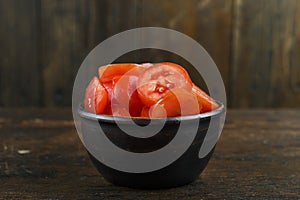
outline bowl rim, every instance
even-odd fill
[[[129,118],[129,117],[114,116],[101,114],[96,114],[85,111],[82,104],[80,104],[77,111],[79,115],[83,118],[92,120],[96,120],[104,122],[115,123],[116,121],[121,122],[128,122],[132,120],[137,123],[142,122],[148,122],[153,121],[162,122],[160,121],[173,122],[184,121],[200,119],[208,119],[211,117],[216,116],[224,112],[225,112],[225,108],[224,104],[218,101],[216,101],[219,106],[219,107],[212,111],[198,114],[194,115],[181,116],[175,117],[169,117],[165,119],[163,118],[153,118],[133,117]]]

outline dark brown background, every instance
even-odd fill
[[[196,40],[205,47],[217,64],[225,82],[228,97],[229,105],[236,108],[247,107],[300,107],[300,0],[170,0],[75,0],[71,1],[63,0],[0,0],[0,107],[33,106],[70,106],[73,83],[77,71],[84,58],[91,49],[108,37],[119,32],[132,28],[144,26],[155,26],[171,28],[183,32]]]

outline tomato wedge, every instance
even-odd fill
[[[149,118],[150,117],[149,112],[150,108],[146,106],[145,105],[142,109],[140,116],[145,118]]]
[[[190,115],[206,112],[216,109],[219,106],[217,102],[197,86],[193,84],[188,72],[181,66],[177,64],[169,62],[164,62],[155,64],[149,63],[136,64],[130,63],[122,63],[106,65],[98,68],[99,78],[94,76],[85,91],[84,104],[84,109],[89,112],[93,113],[129,117],[152,117],[157,118]]]
[[[111,100],[113,93],[113,88],[114,86],[113,82],[107,82],[103,83],[103,85],[105,88],[107,92],[108,96],[107,105],[103,112],[103,114],[112,115],[111,104]]]
[[[127,109],[120,107],[116,107],[118,108],[115,108],[113,112],[113,116],[128,117],[130,117],[130,114]]]
[[[169,62],[162,62],[158,64],[160,64],[167,65],[175,68],[180,71],[182,75],[186,78],[189,83],[192,84],[192,81],[188,73],[182,66],[175,63]]]
[[[111,81],[114,77],[119,76],[121,76],[127,73],[130,73],[127,75],[135,75],[137,76],[144,71],[145,68],[142,65],[130,63],[121,63],[117,64],[112,64],[104,66],[99,67],[98,69],[98,73],[100,81],[101,82],[107,82]]]
[[[153,63],[142,63],[141,66],[145,68],[148,68],[154,65]]]
[[[144,105],[141,101],[138,94],[136,89],[136,85],[138,77],[136,76],[130,76],[124,75],[123,77],[119,79],[119,80],[115,86],[113,92],[114,97],[113,95],[114,102],[117,102],[118,106],[120,106],[129,110],[130,115],[134,117],[140,116],[141,111]]]
[[[108,98],[107,105],[104,111],[103,110],[103,114],[110,115],[112,115],[112,106],[111,108],[112,99],[114,95],[113,96],[113,91],[115,86],[118,81],[122,76],[115,76],[111,81],[102,83],[102,84],[105,88],[108,94]]]
[[[193,83],[192,91],[193,93],[197,98],[200,106],[200,103],[202,106],[201,113],[205,112],[209,112],[217,108],[218,108],[218,104],[207,94],[202,90],[194,84]]]
[[[98,114],[101,114],[104,110],[107,104],[108,96],[106,89],[102,86],[97,77],[93,77],[93,78],[86,89],[84,101],[84,108],[86,111]]]
[[[151,107],[150,108],[150,117],[156,118],[181,116],[197,114],[199,113],[199,106],[197,98],[192,93],[187,91],[183,89],[180,89],[176,88],[178,89],[169,90],[164,97]]]
[[[172,89],[179,88],[184,89],[191,92],[192,84],[190,78],[183,72],[186,70],[181,70],[181,67],[176,65],[176,67],[168,63],[164,64],[158,63],[148,68],[140,75],[137,83],[137,87],[138,93],[140,97],[144,104],[150,107],[154,104],[165,95],[168,91]]]

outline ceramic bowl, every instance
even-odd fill
[[[122,124],[130,129],[132,119],[138,126],[146,126],[150,123],[150,119],[142,118],[134,118],[116,117],[104,115],[98,115],[87,112],[80,108],[78,110],[81,123],[82,139],[89,155],[93,163],[106,180],[116,185],[136,188],[151,189],[175,187],[187,184],[197,179],[208,163],[214,150],[214,146],[206,156],[202,158],[199,157],[199,152],[207,133],[212,117],[221,124],[223,114],[225,113],[225,108],[223,104],[219,103],[219,107],[215,110],[206,113],[188,116],[166,118],[164,122],[160,119],[153,119],[153,124],[158,126],[164,123],[163,128],[156,134],[150,137],[142,138],[133,136],[124,132],[117,124],[117,122]],[[147,172],[132,172],[124,171],[111,167],[106,163],[98,160],[93,152],[101,152],[105,151],[109,154],[110,149],[104,149],[103,145],[97,144],[96,137],[104,134],[106,138],[119,148],[132,153],[147,153],[157,151],[170,143],[177,134],[180,124],[182,124],[181,131],[188,136],[191,128],[195,123],[198,127],[190,145],[186,149],[176,160],[163,168]],[[180,147],[180,143],[178,146],[173,146],[169,156],[172,156]],[[130,161],[127,162],[125,157],[124,159],[125,165],[135,165]],[[220,131],[220,127],[214,127],[214,132]],[[99,131],[99,126],[101,127],[102,131]]]

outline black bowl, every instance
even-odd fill
[[[200,174],[204,169],[209,161],[214,150],[214,146],[205,157],[199,159],[199,152],[207,132],[212,117],[217,120],[219,127],[214,127],[214,132],[219,131],[225,109],[223,105],[219,102],[219,108],[213,111],[201,114],[189,116],[167,118],[161,130],[156,134],[150,137],[144,138],[135,137],[126,133],[120,129],[116,122],[120,123],[126,126],[130,129],[131,124],[128,122],[132,119],[137,125],[144,126],[150,123],[150,119],[140,118],[135,118],[115,117],[103,115],[98,115],[86,112],[81,108],[78,110],[81,124],[82,140],[93,163],[106,180],[116,185],[137,188],[150,189],[167,188],[179,186],[187,184],[197,179]],[[138,172],[124,171],[110,167],[107,163],[103,163],[104,157],[102,161],[92,152],[101,152],[105,151],[109,154],[110,149],[105,148],[98,144],[96,137],[104,134],[113,144],[126,151],[134,153],[146,153],[158,150],[169,144],[175,137],[181,123],[184,134],[189,135],[191,127],[196,123],[197,127],[195,135],[190,145],[186,149],[181,156],[165,167],[155,170],[147,172]],[[173,155],[181,146],[172,146],[169,156]],[[153,119],[154,124],[160,125],[164,122],[160,119]],[[130,165],[135,163],[126,163],[126,157],[124,165]],[[99,125],[103,131],[99,131]]]

